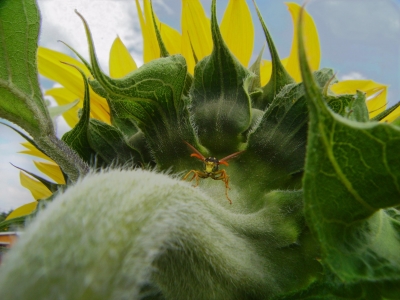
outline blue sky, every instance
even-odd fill
[[[399,101],[400,63],[400,0],[312,0],[306,7],[316,22],[319,33],[322,52],[321,67],[333,68],[340,79],[359,78],[366,78],[390,85],[389,92],[389,104]],[[142,40],[134,0],[38,0],[43,19],[43,25],[40,43],[43,46],[69,53],[57,40],[62,40],[74,47],[86,57],[87,49],[84,32],[79,19],[73,12],[75,8],[84,15],[92,29],[96,47],[103,69],[108,70],[108,52],[112,42],[118,34],[131,51],[131,53],[139,65],[142,61]],[[16,153],[23,148],[18,144],[23,141],[19,136],[5,126],[0,126],[0,211],[5,211],[33,201],[31,194],[19,185],[19,171],[11,166],[9,162],[35,172],[31,157]],[[292,38],[292,21],[283,0],[272,0],[264,1],[258,0],[258,5],[282,58],[289,54]],[[161,20],[179,30],[180,24],[181,0],[153,0],[154,9]],[[254,56],[258,54],[265,41],[261,28],[255,15],[251,0],[246,0],[253,14],[256,33]],[[228,0],[217,0],[218,14],[220,21]],[[68,129],[64,121],[58,120],[57,125],[60,133]],[[41,82],[44,89],[52,87],[54,83],[42,78]],[[201,0],[208,13],[211,0]],[[301,4],[304,2],[295,0],[293,2]],[[263,55],[268,59],[268,52]]]

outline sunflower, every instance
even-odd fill
[[[193,74],[196,63],[211,53],[212,49],[212,40],[210,24],[200,0],[182,0],[181,33],[166,24],[161,22],[154,13],[155,21],[153,23],[153,12],[150,0],[143,0],[143,8],[137,0],[136,4],[143,38],[143,59],[144,63],[160,58],[160,50],[154,26],[156,24],[169,54],[182,54],[186,60],[189,73]],[[45,95],[53,97],[59,106],[69,104],[79,99],[79,104],[62,114],[69,126],[73,128],[79,120],[78,111],[82,106],[84,95],[84,84],[80,75],[67,64],[78,66],[88,78],[91,74],[83,63],[65,54],[39,46],[38,53],[38,67],[40,74],[60,84],[63,86],[46,90]],[[254,27],[249,8],[245,0],[230,0],[223,16],[220,26],[221,33],[226,44],[238,60],[247,68],[250,64],[253,53],[254,33]],[[330,90],[336,94],[353,94],[360,90],[366,93],[368,110],[371,118],[386,110],[387,100],[387,86],[370,80],[347,80],[332,85]],[[111,46],[109,60],[109,75],[114,78],[120,78],[137,69],[137,65],[121,39],[117,37]],[[7,219],[11,219],[29,214],[36,209],[38,200],[49,197],[52,193],[45,184],[21,172],[20,177],[21,185],[30,190],[35,200],[14,210]],[[298,60],[297,28],[300,5],[293,3],[286,3],[293,22],[293,37],[291,50],[289,56],[281,60],[283,65],[294,80],[300,83],[301,77]],[[310,67],[314,71],[319,70],[321,53],[317,29],[311,16],[305,11],[303,24],[305,35],[306,50]],[[34,162],[39,171],[48,176],[58,184],[65,184],[64,177],[59,167],[55,162],[28,143],[22,143],[26,149],[22,153],[42,158],[47,162]],[[106,99],[97,94],[90,88],[91,118],[97,119],[110,124],[110,114]],[[270,78],[272,70],[272,62],[267,60],[260,60],[260,80],[262,86],[266,85]],[[399,107],[381,121],[390,122],[400,116]]]

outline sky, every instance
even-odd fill
[[[321,67],[334,68],[340,80],[351,79],[369,79],[390,85],[388,96],[389,106],[399,101],[400,84],[400,0],[311,0],[307,5],[308,12],[313,16],[319,32],[322,54]],[[39,45],[72,55],[70,51],[56,40],[61,40],[72,46],[85,57],[88,57],[85,33],[80,20],[74,13],[75,8],[87,19],[93,35],[97,53],[103,70],[108,70],[109,50],[113,41],[118,35],[128,48],[138,65],[142,65],[142,38],[134,0],[37,0],[41,11],[42,19],[42,26]],[[29,191],[19,185],[19,171],[10,165],[10,163],[39,174],[32,162],[32,157],[17,153],[22,150],[20,135],[0,124],[0,211],[8,211],[34,200]],[[292,20],[283,0],[272,0],[264,1],[258,0],[258,5],[282,59],[289,54],[292,40]],[[181,0],[153,0],[153,7],[160,20],[180,31]],[[251,0],[246,0],[252,12],[255,30],[254,58],[266,42],[255,13]],[[218,18],[220,21],[229,0],[217,0]],[[43,90],[53,87],[55,83],[41,76],[40,80]],[[60,117],[57,121],[58,135],[69,129]],[[211,0],[201,0],[209,16]],[[305,1],[294,0],[290,1],[301,4]],[[264,56],[269,58],[266,50]]]

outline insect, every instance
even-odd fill
[[[227,173],[224,169],[219,170],[219,166],[220,164],[228,166],[227,160],[234,158],[245,151],[236,152],[223,158],[219,160],[214,157],[205,157],[194,147],[188,143],[183,141],[195,152],[191,154],[191,157],[195,157],[204,162],[204,171],[193,170],[189,171],[183,178],[182,180],[186,180],[192,173],[193,175],[189,181],[196,179],[196,183],[195,187],[199,185],[200,178],[211,178],[215,180],[222,180],[225,184],[225,194],[230,204],[232,204],[232,202],[228,195],[228,189],[230,189],[229,184],[229,177]]]

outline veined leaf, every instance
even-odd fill
[[[325,103],[319,89],[312,78],[304,47],[301,23],[302,17],[300,14],[298,39],[300,64],[310,114],[305,171],[303,182],[306,220],[320,242],[322,254],[322,262],[330,268],[342,281],[350,283],[359,281],[369,285],[373,284],[392,283],[392,287],[400,285],[400,246],[399,221],[384,208],[400,205],[400,170],[399,166],[400,128],[387,124],[355,122],[344,118],[332,112]]]
[[[0,116],[18,125],[30,134],[40,149],[59,164],[72,180],[76,180],[79,175],[87,172],[87,166],[66,147],[55,135],[53,125],[42,96],[38,82],[36,59],[40,19],[35,0],[5,0],[0,2],[0,34],[1,38],[0,55]]]
[[[54,135],[54,129],[41,93],[37,78],[36,55],[40,19],[38,11],[34,1],[24,0],[14,0],[12,1],[1,1],[0,6],[0,34],[1,38],[0,55],[0,117],[4,118],[20,126],[32,136],[37,138],[43,135]]]

